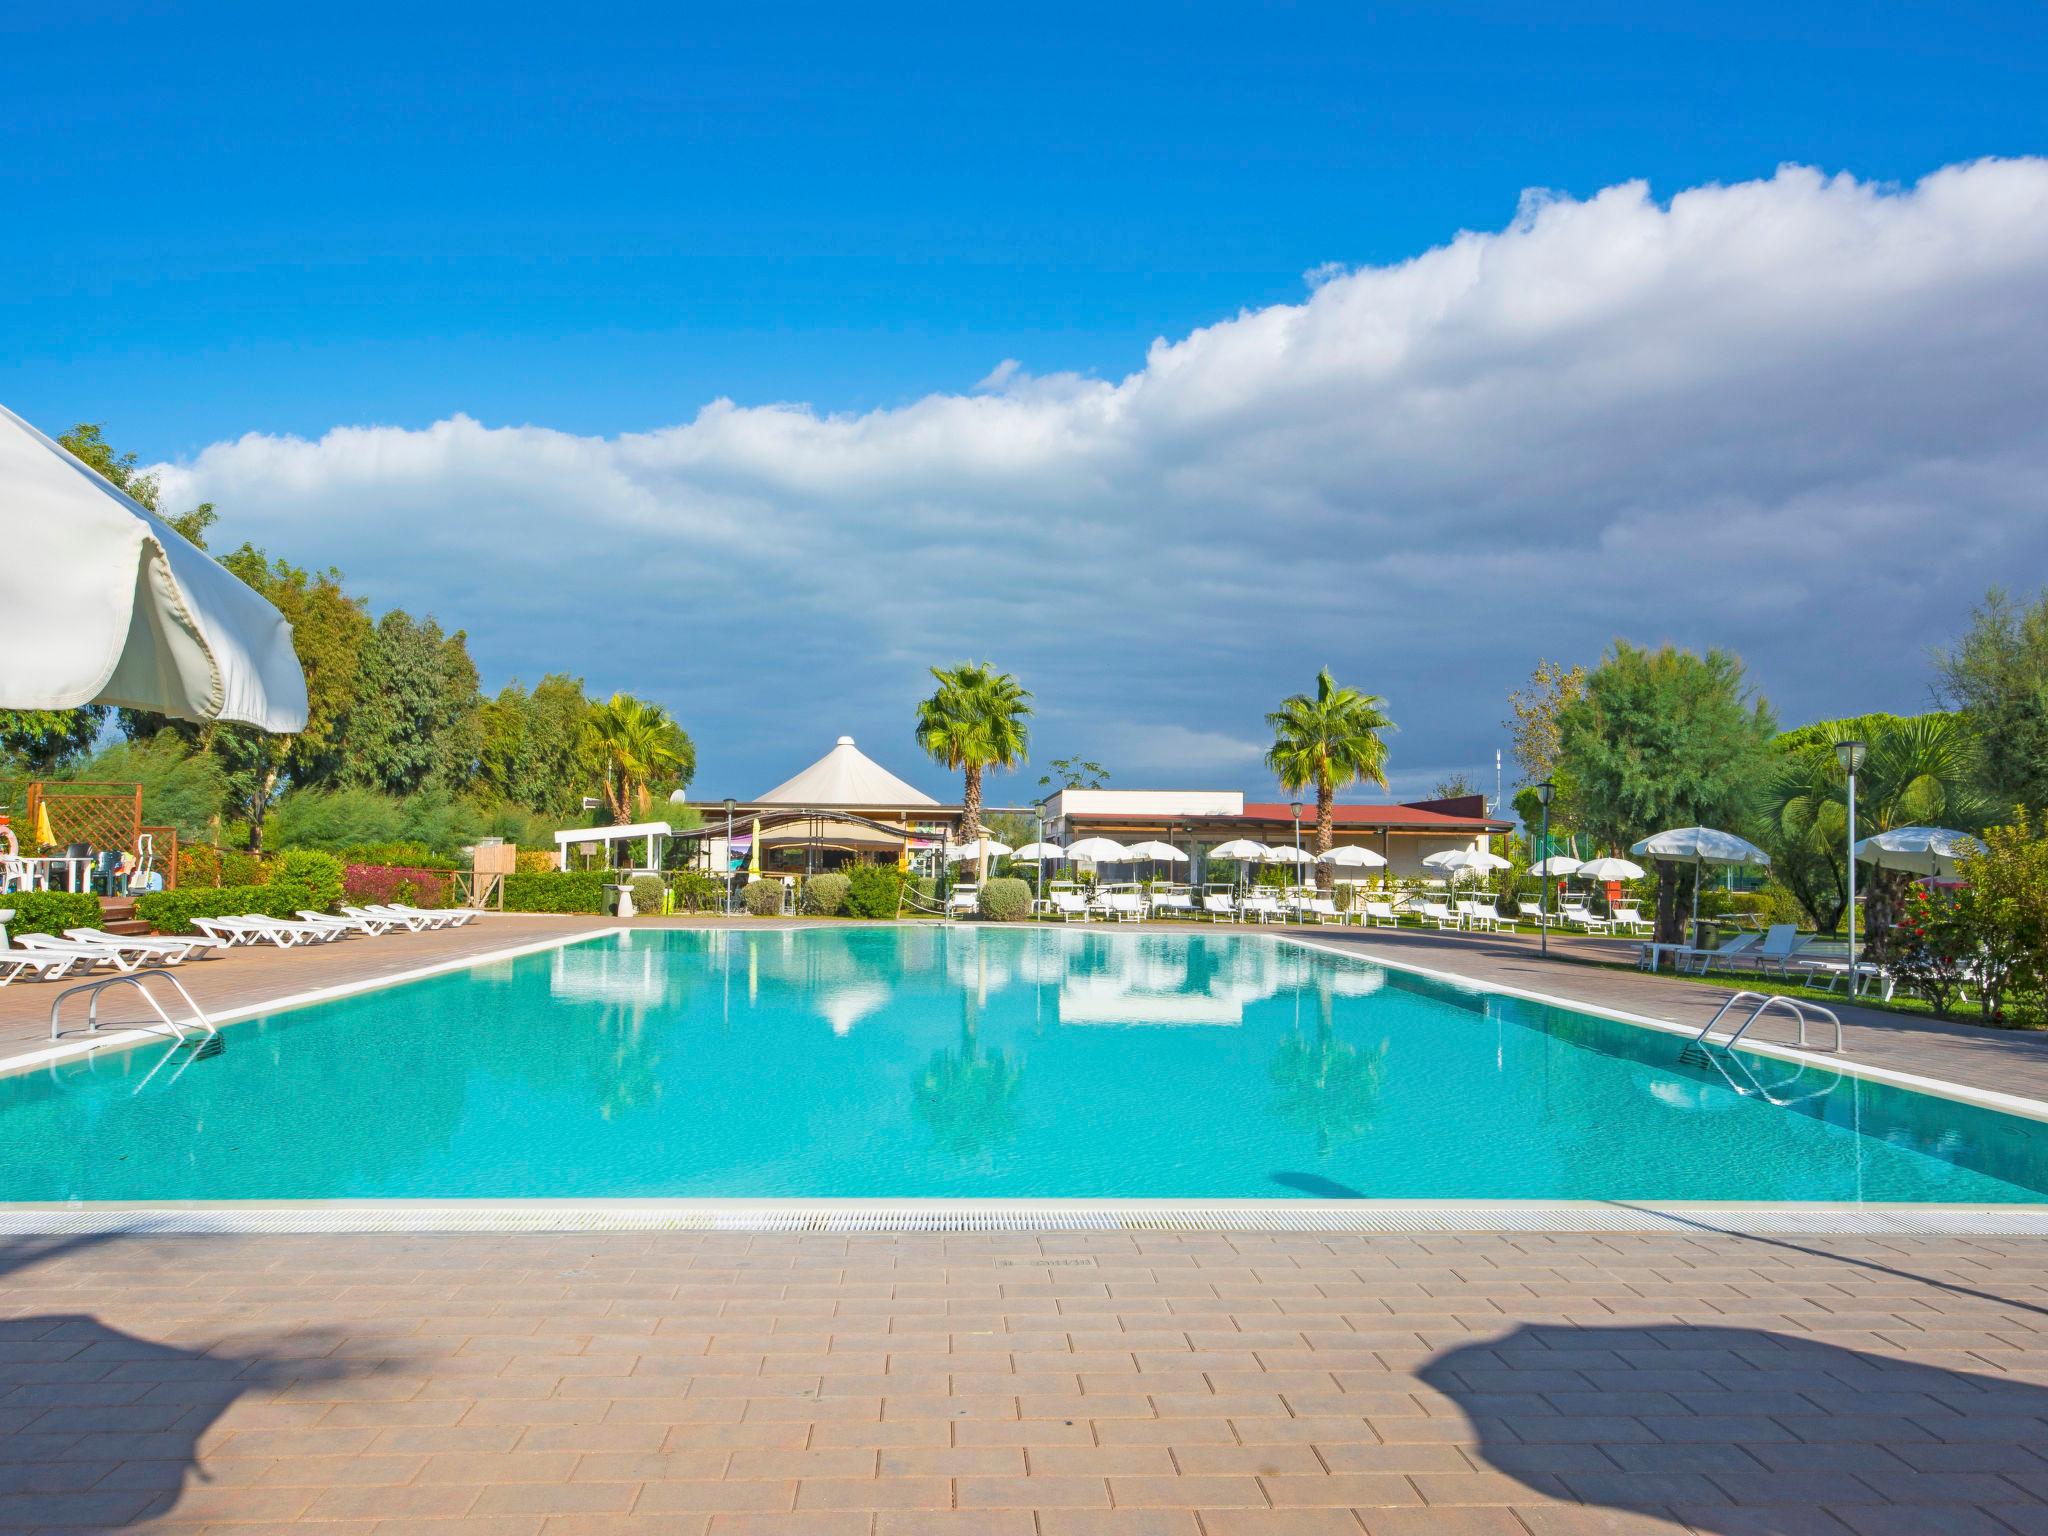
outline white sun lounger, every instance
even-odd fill
[[[393,926],[403,927],[410,932],[419,932],[435,925],[392,909],[342,905],[339,910],[347,918],[384,924],[387,930]]]
[[[1426,921],[1434,921],[1439,929],[1458,929],[1461,924],[1460,915],[1454,911],[1443,901],[1421,903],[1419,909],[1421,917]]]
[[[1137,922],[1145,917],[1143,897],[1136,891],[1113,891],[1106,894],[1105,903],[1107,912],[1114,920],[1122,922]]]
[[[1640,934],[1651,931],[1653,924],[1643,917],[1637,908],[1632,906],[1618,906],[1613,909],[1612,920],[1617,928]]]
[[[1195,915],[1193,900],[1188,894],[1180,892],[1170,892],[1153,898],[1151,905],[1151,915],[1158,917],[1189,918]]]
[[[1506,925],[1506,920],[1500,913],[1496,903],[1485,903],[1471,902],[1465,915],[1472,928],[1493,932]]]
[[[217,946],[212,939],[187,936],[132,936],[114,935],[101,929],[73,928],[65,930],[65,937],[81,942],[135,955],[166,965],[177,965],[211,952]]]
[[[193,918],[193,925],[216,942],[228,946],[269,942],[281,947],[292,947],[305,942],[327,942],[339,937],[338,933],[301,922],[293,922],[256,915],[245,915],[237,917]]]
[[[1224,893],[1205,893],[1202,898],[1201,915],[1212,922],[1236,922],[1239,916],[1231,895]]]
[[[1076,920],[1087,922],[1092,920],[1092,913],[1086,898],[1080,892],[1055,890],[1048,899],[1051,914],[1066,922]]]
[[[366,909],[373,914],[390,914],[422,923],[429,927],[460,927],[474,920],[476,913],[466,908],[422,909],[402,904],[378,904]],[[968,887],[970,893],[976,888]]]
[[[1391,927],[1399,927],[1400,919],[1390,901],[1369,900],[1364,904],[1362,922],[1368,926],[1377,924]]]
[[[1323,924],[1334,922],[1341,924],[1346,921],[1345,914],[1337,908],[1332,897],[1314,897],[1301,904],[1300,915],[1302,921]]]
[[[140,958],[103,944],[83,942],[77,939],[40,934],[21,935],[13,942],[20,950],[32,953],[71,956],[79,969],[87,972],[100,964],[106,964],[123,973],[136,969],[141,963]]]
[[[1277,919],[1282,915],[1278,899],[1270,895],[1254,894],[1245,897],[1240,909],[1242,918],[1247,921],[1269,922]]]

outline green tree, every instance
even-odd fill
[[[1979,743],[1979,779],[1985,791],[2001,809],[2022,806],[2037,812],[2048,806],[2048,590],[2028,604],[2017,603],[2004,589],[1993,588],[1973,613],[1971,628],[1953,648],[1934,653],[1938,691],[1943,702],[1964,715]]]
[[[193,743],[178,732],[166,730],[151,738],[112,742],[68,775],[84,781],[140,784],[142,792],[142,820],[145,825],[174,827],[182,840],[191,841],[213,836],[228,796],[227,780],[217,757],[196,749]]]
[[[1713,649],[1703,656],[1669,646],[1651,652],[1618,639],[1599,667],[1589,675],[1584,693],[1559,713],[1560,765],[1576,787],[1578,825],[1609,848],[1619,848],[1658,830],[1707,824],[1735,831],[1748,827],[1763,805],[1775,724],[1768,706],[1746,685],[1742,663],[1733,654]],[[1670,861],[1659,862],[1658,938],[1675,941],[1679,930],[1678,871]]]
[[[1381,733],[1395,728],[1384,712],[1384,698],[1337,685],[1327,666],[1318,672],[1315,694],[1292,695],[1265,719],[1275,738],[1264,759],[1285,790],[1298,793],[1312,786],[1316,797],[1315,852],[1328,852],[1333,843],[1335,795],[1339,789],[1364,780],[1386,787],[1387,749]],[[1332,878],[1329,865],[1317,864],[1318,887],[1327,888]]]
[[[477,716],[477,789],[488,798],[562,815],[573,809],[586,781],[586,767],[579,754],[584,722],[592,707],[579,678],[549,673],[529,693],[515,680],[480,706]]]
[[[105,706],[90,705],[70,710],[0,710],[0,760],[32,777],[48,777],[60,774],[91,750],[109,712]]]
[[[989,663],[964,663],[951,668],[930,668],[938,688],[917,707],[915,730],[917,742],[936,762],[963,773],[962,841],[971,842],[982,835],[983,773],[989,768],[1014,769],[1027,752],[1031,696],[1010,673],[997,673]]]
[[[403,610],[395,609],[382,615],[363,649],[355,700],[346,718],[346,749],[334,778],[339,782],[407,796],[430,783],[459,792],[471,781],[479,748],[477,673],[469,657],[463,632],[445,636],[435,620],[416,621]]]
[[[1384,1038],[1368,1051],[1337,1038],[1330,991],[1326,982],[1318,990],[1318,1017],[1313,1038],[1296,1030],[1280,1043],[1268,1071],[1276,1092],[1272,1107],[1279,1118],[1311,1135],[1318,1158],[1327,1158],[1337,1144],[1359,1138],[1369,1129],[1381,1093],[1388,1042]]]
[[[660,707],[617,692],[607,701],[590,709],[583,726],[583,758],[596,776],[614,824],[632,822],[634,811],[646,812],[655,791],[685,787],[696,771],[694,745],[684,730]]]

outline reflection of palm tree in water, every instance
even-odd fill
[[[1022,1064],[1000,1052],[985,1050],[978,1038],[979,1001],[971,988],[964,993],[960,1046],[935,1052],[916,1083],[914,1101],[917,1114],[931,1126],[939,1146],[963,1161],[985,1154],[1014,1133],[1018,1125],[1014,1102],[1021,1082]]]
[[[297,1382],[333,1380],[350,1368],[320,1354],[332,1345],[316,1333],[298,1332],[285,1341],[289,1353],[273,1357],[257,1349],[238,1354],[159,1343],[112,1327],[90,1313],[37,1313],[0,1319],[0,1399],[30,1410],[30,1419],[7,1426],[23,1435],[39,1434],[39,1420],[66,1421],[59,1453],[7,1466],[0,1491],[34,1508],[29,1523],[36,1527],[116,1529],[151,1523],[174,1510],[189,1480],[210,1481],[200,1464],[198,1444],[243,1393],[267,1394]],[[0,1245],[0,1278],[118,1239],[111,1233],[60,1240],[22,1239]],[[75,1381],[51,1375],[52,1364],[76,1369],[104,1362],[102,1378]],[[90,1430],[96,1403],[104,1403],[106,1436]],[[121,1442],[148,1441],[147,1461]],[[32,1292],[33,1282],[20,1282],[12,1293],[17,1301]],[[137,1385],[131,1397],[120,1396],[123,1380]],[[91,1454],[98,1438],[109,1443],[104,1455]],[[9,1507],[0,1517],[5,1522],[20,1511]]]
[[[1272,1108],[1283,1120],[1313,1135],[1317,1157],[1327,1157],[1338,1143],[1355,1139],[1368,1130],[1381,1088],[1388,1043],[1384,1038],[1368,1051],[1335,1038],[1332,996],[1326,982],[1318,991],[1316,1028],[1311,1039],[1297,1027],[1281,1044],[1268,1070],[1277,1091]]]

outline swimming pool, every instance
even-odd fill
[[[0,1200],[86,1201],[460,1197],[1466,1198],[2033,1203],[2048,1199],[2048,1125],[1749,1053],[1686,1064],[1678,1037],[1255,935],[919,926],[780,930],[634,930],[245,1022],[226,1030],[227,1051],[206,1060],[150,1043],[0,1080]]]

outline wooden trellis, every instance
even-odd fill
[[[23,818],[16,832],[25,844],[36,836],[43,814],[47,812],[52,844],[59,847],[82,843],[96,850],[134,851],[142,828],[142,789],[139,783],[32,781],[28,786]]]

